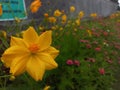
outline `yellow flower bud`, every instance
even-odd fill
[[[49,17],[49,15],[50,14],[46,13],[45,12],[44,17],[48,18],[46,17]]]
[[[3,30],[2,29],[1,33],[4,38],[8,37],[7,36],[6,32]]]
[[[50,88],[50,86],[44,86],[46,87],[42,90],[49,90]]]
[[[11,81],[15,80],[15,76],[11,75],[9,79]]]
[[[70,12],[74,12],[75,11],[75,7],[73,6],[70,7]]]
[[[18,23],[20,23],[21,20],[17,17],[15,17],[15,21]]]

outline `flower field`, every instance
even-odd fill
[[[6,25],[3,30],[0,31],[0,53],[1,57],[0,66],[0,90],[114,90],[113,85],[117,82],[118,78],[116,78],[117,73],[119,73],[120,57],[120,12],[114,13],[107,17],[101,17],[96,13],[91,13],[89,18],[84,18],[85,14],[83,10],[78,13],[75,13],[75,7],[71,5],[69,13],[62,10],[57,9],[48,14],[48,12],[44,13],[44,17],[41,22],[36,24],[34,20],[27,24],[23,25],[21,19],[17,18],[13,21],[14,25]],[[36,0],[31,3],[30,9],[33,14],[37,12],[40,8],[41,4],[40,0]],[[2,15],[2,8],[0,11],[0,15]]]

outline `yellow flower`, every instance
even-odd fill
[[[63,27],[60,27],[59,31],[60,29],[60,31],[63,30]]]
[[[80,19],[76,19],[78,20],[75,20],[76,25],[79,26],[80,24]]]
[[[76,27],[75,29],[74,27],[74,31],[77,31]]]
[[[118,23],[120,23],[120,20],[117,20]]]
[[[55,23],[56,22],[56,18],[54,17],[49,17],[48,19],[50,23]]]
[[[96,13],[91,13],[90,16],[94,18],[98,16],[97,15]]]
[[[92,31],[91,30],[87,30],[88,35],[91,37],[92,35]]]
[[[46,87],[42,90],[49,90],[50,88],[50,86],[44,86]]]
[[[115,18],[115,14],[111,14],[110,16],[111,20],[113,18]]]
[[[79,17],[82,18],[83,18],[84,14],[84,12],[82,11],[79,12]]]
[[[59,10],[55,10],[57,11],[54,11],[54,16],[58,17],[62,14]]]
[[[65,15],[66,14],[62,15],[61,19],[62,17],[62,22],[63,24],[66,23],[67,19],[67,16]]]
[[[70,24],[73,22],[70,20],[69,19],[67,23]]]
[[[55,47],[50,46],[52,42],[52,31],[47,31],[43,33],[39,36],[35,31],[33,27],[29,27],[26,31],[23,32],[23,38],[11,37],[10,47],[4,52],[1,58],[1,59],[7,67],[10,67],[10,73],[14,76],[20,75],[21,74],[26,71],[33,78],[37,81],[42,79],[45,72],[45,70],[50,70],[57,67],[58,65],[54,60],[58,54],[60,52],[54,48]]]
[[[1,3],[0,6],[0,16],[3,14],[2,5]]]
[[[31,3],[30,8],[30,9],[32,13],[36,13],[39,9],[39,8],[41,5],[41,1],[39,0],[35,0]]]
[[[56,30],[58,28],[56,26],[52,26],[51,28],[52,30]]]
[[[75,7],[73,6],[70,7],[70,12],[74,12],[75,11]]]

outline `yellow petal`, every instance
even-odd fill
[[[16,76],[22,74],[24,71],[25,73],[26,64],[29,59],[28,56],[20,56],[22,57],[18,57],[13,60],[10,67],[10,73],[12,73],[12,75]]]
[[[49,53],[53,58],[54,59],[58,56],[59,52],[59,50],[58,50],[53,47],[49,47],[48,49],[44,50],[44,52]]]
[[[10,47],[11,46],[17,45],[20,46],[27,47],[27,44],[22,40],[24,39],[13,37],[11,37]]]
[[[9,54],[13,55],[24,55],[29,53],[29,50],[27,48],[20,46],[11,46],[13,47],[9,47],[3,54],[3,55],[7,54],[11,55]],[[16,56],[14,56],[14,57],[15,57]]]
[[[8,67],[12,64],[11,63],[13,60],[14,59],[17,57],[24,56],[25,55],[29,55],[29,50],[27,50],[27,49],[23,47],[14,46],[9,48],[3,53],[3,54],[1,58],[1,61],[2,59],[7,67]]]
[[[42,80],[45,70],[45,67],[44,63],[36,58],[31,56],[28,62],[27,61],[26,70],[30,75],[30,76],[36,80],[36,81],[41,80]]]
[[[13,60],[14,59],[10,59],[15,57],[12,55],[3,55],[1,58],[1,59],[5,66],[9,68]]]
[[[25,32],[24,30],[23,37],[23,38],[26,42],[31,44],[32,43],[36,43],[38,39],[38,35],[34,28],[33,27],[29,27]]]
[[[41,51],[48,48],[51,44],[52,40],[52,31],[47,31],[43,33],[39,36],[39,41],[40,49]]]
[[[40,53],[36,55],[36,59],[37,58],[43,62],[44,62],[44,63],[46,67],[45,66],[46,70],[50,70],[56,68],[58,65],[50,55],[46,53]]]

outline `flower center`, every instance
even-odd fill
[[[39,50],[39,46],[36,44],[31,44],[29,47],[29,51],[30,49],[31,53],[35,53]]]

